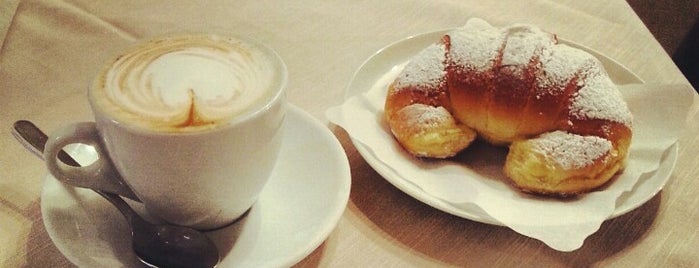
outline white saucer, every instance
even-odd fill
[[[429,45],[440,39],[446,32],[453,29],[449,29],[425,33],[405,38],[389,45],[380,50],[366,60],[355,73],[347,89],[345,99],[364,93],[373,87],[377,81],[396,68],[403,65],[413,56]],[[428,193],[410,181],[402,177],[392,168],[376,157],[368,146],[352,138],[353,144],[366,161],[383,177],[390,183],[402,191],[420,201],[442,211],[457,216],[479,222],[498,225],[503,225],[476,205],[463,204],[456,206]],[[643,204],[654,196],[662,189],[669,178],[676,163],[678,152],[678,145],[675,143],[669,148],[661,159],[659,168],[653,173],[644,175],[643,179],[638,182],[632,191],[622,194],[617,201],[615,210],[609,218],[614,218],[634,209]],[[639,77],[621,64],[603,54],[571,41],[559,38],[562,43],[584,50],[594,55],[600,60],[614,82],[619,85],[637,83],[644,83]],[[503,186],[506,191],[510,189]]]
[[[341,145],[327,128],[301,109],[289,105],[285,135],[278,163],[269,182],[264,189],[258,200],[245,217],[229,227],[207,233],[218,246],[223,261],[217,267],[272,267],[291,266],[304,258],[319,246],[333,230],[343,213],[349,198],[351,178],[348,160]],[[41,201],[43,220],[49,235],[60,251],[72,262],[81,267],[142,267],[130,249],[131,241],[127,223],[115,208],[91,190],[79,189],[64,185],[48,174],[45,181]],[[97,157],[92,147],[78,145],[73,148],[71,154],[79,162],[85,163]],[[129,202],[138,210],[143,211],[139,203]]]

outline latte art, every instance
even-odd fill
[[[165,131],[176,131],[205,129],[214,127],[263,104],[276,93],[279,86],[279,66],[269,54],[264,52],[262,48],[248,42],[212,35],[175,37],[155,40],[145,44],[117,58],[99,77],[91,90],[91,96],[100,108],[118,119],[150,129]]]

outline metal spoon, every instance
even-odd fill
[[[209,238],[199,231],[186,227],[171,225],[155,225],[143,220],[118,194],[108,193],[98,189],[92,189],[118,208],[127,220],[131,228],[132,236],[132,246],[139,260],[150,267],[215,267],[220,259],[216,246]],[[14,123],[13,135],[27,148],[42,159],[42,152],[46,143],[47,137],[39,128],[29,121],[21,120]],[[61,151],[58,158],[64,163],[73,166],[81,166],[66,153]]]
[[[91,178],[84,179],[80,178],[71,178],[61,177],[56,178],[67,184],[76,187],[92,189],[98,189],[105,192],[117,194],[135,201],[141,202],[135,194],[123,181],[110,179],[102,180]],[[21,120],[14,123],[12,134],[30,151],[40,158],[44,158],[43,154],[48,137],[31,122],[25,120]],[[60,161],[72,166],[79,167],[80,165],[76,162],[64,151],[60,151],[57,156]]]

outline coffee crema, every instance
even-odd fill
[[[157,39],[146,43],[116,58],[96,79],[90,91],[90,96],[97,107],[118,120],[151,130],[170,132],[194,131],[212,128],[230,121],[236,117],[264,104],[278,92],[281,81],[279,64],[273,53],[258,45],[238,39],[213,35],[189,35]]]

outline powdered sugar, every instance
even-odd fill
[[[453,120],[451,114],[443,107],[435,107],[427,105],[421,104],[415,104],[404,107],[401,111],[405,115],[406,125],[415,126],[423,130],[432,129],[439,125],[449,121],[449,120]]]
[[[549,93],[554,94],[557,92],[546,92],[552,90],[561,90],[574,77],[583,69],[588,69],[595,64],[595,60],[593,56],[579,49],[573,48],[564,44],[558,44],[548,49],[547,53],[542,53],[541,61],[542,75],[537,77],[538,89],[545,92],[537,92],[537,94]]]
[[[583,79],[584,86],[578,92],[574,94],[570,107],[570,115],[582,119],[602,119],[622,123],[630,127],[632,120],[632,116],[621,94],[615,85],[604,71],[603,69],[597,69],[588,73]]]
[[[489,70],[493,66],[505,39],[506,34],[482,20],[478,19],[470,19],[464,27],[448,33],[450,37],[452,45],[449,52],[449,56],[451,61],[458,66],[479,71],[484,71]]]
[[[538,58],[540,71],[536,78],[533,100],[540,99],[544,96],[562,96],[563,90],[575,78],[580,90],[572,94],[569,103],[569,117],[577,119],[601,119],[631,125],[632,116],[620,93],[605,71],[601,63],[592,55],[582,50],[562,44],[558,44],[554,35],[543,31],[537,27],[528,25],[516,25],[499,29],[480,19],[470,19],[464,27],[449,32],[450,48],[448,52],[443,42],[437,42],[427,47],[411,59],[405,68],[396,79],[394,84],[397,90],[404,88],[427,90],[439,90],[448,83],[445,76],[447,64],[452,64],[464,69],[477,72],[487,72],[497,65],[504,66],[514,66],[513,71],[517,72],[529,67],[532,59]],[[434,116],[433,112],[422,117]]]
[[[443,43],[435,43],[426,48],[411,59],[401,74],[396,79],[395,87],[399,89],[407,87],[411,87],[426,90],[438,88],[443,83],[446,70],[445,62],[446,58],[446,49]]]
[[[527,25],[517,25],[503,29],[503,31],[507,36],[505,47],[503,51],[502,62],[502,66],[516,65],[523,66],[527,66],[536,55],[540,55],[543,49],[553,46],[555,41],[552,35],[545,32],[535,27]]]
[[[594,136],[583,136],[560,131],[555,131],[541,135],[537,138],[531,140],[534,150],[544,155],[549,159],[560,165],[564,169],[577,169],[585,167],[592,164],[598,159],[611,151],[612,147],[612,143],[608,140]]]

